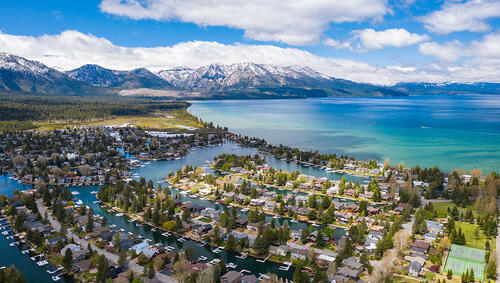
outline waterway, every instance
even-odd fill
[[[123,229],[136,235],[141,235],[155,243],[160,243],[164,246],[173,246],[177,250],[192,247],[195,252],[195,257],[204,256],[210,260],[214,258],[221,258],[227,263],[232,262],[238,266],[236,270],[246,269],[252,271],[257,277],[259,273],[275,273],[281,277],[291,279],[293,272],[293,267],[288,271],[279,270],[279,264],[269,262],[261,263],[250,257],[243,259],[236,258],[236,254],[223,251],[218,254],[212,253],[213,247],[201,247],[194,241],[179,242],[175,236],[165,237],[159,232],[152,232],[149,226],[138,226],[134,223],[128,222],[125,217],[118,217],[107,209],[100,206],[96,201],[95,193],[91,195],[91,191],[97,191],[99,186],[78,186],[69,189],[80,193],[74,197],[81,199],[87,205],[93,209],[95,213],[107,217],[110,223],[118,225],[115,229]],[[223,145],[198,148],[193,151],[183,159],[167,161],[152,161],[143,167],[138,167],[130,172],[157,183],[170,172],[175,172],[185,165],[200,166],[207,172],[213,173],[207,163],[221,153],[232,153],[240,155],[247,154],[253,155],[257,153],[256,149],[242,147],[232,143],[224,143]],[[0,251],[9,251],[9,257],[4,252],[0,259],[0,266],[9,266],[13,264],[24,274],[28,282],[52,282],[51,277],[46,271],[53,267],[38,267],[34,262],[30,260],[28,255],[23,255],[19,247],[10,247],[11,240],[7,240],[4,236],[0,236]],[[326,177],[332,180],[339,179],[344,175],[336,173],[329,173],[324,170],[314,167],[306,167],[302,165],[277,159],[271,156],[266,156],[266,161],[269,166],[288,171],[299,170],[301,173],[317,177]],[[29,186],[25,186],[7,176],[0,176],[0,192],[10,196],[15,189],[22,190],[29,189]],[[207,200],[203,200],[186,195],[181,195],[182,200],[217,209],[224,209],[224,205]],[[308,227],[308,223],[302,222],[294,223],[287,221],[291,229],[300,230]],[[346,179],[354,182],[357,181],[362,182],[367,179],[346,175]],[[281,225],[288,220],[278,218],[275,223]],[[248,213],[237,211],[240,216],[246,218]],[[268,216],[266,220],[270,222],[273,218]],[[171,189],[174,194],[179,191]],[[61,281],[69,282],[66,278]]]

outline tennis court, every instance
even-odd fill
[[[461,275],[468,269],[474,269],[474,274],[477,279],[483,280],[484,276],[485,260],[484,261],[485,254],[485,250],[476,249],[464,246],[457,245],[453,244],[449,253],[444,270],[447,271],[451,269],[454,274]]]

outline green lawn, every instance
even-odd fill
[[[438,217],[442,217],[447,216],[449,215],[448,210],[448,208],[453,209],[453,207],[457,205],[456,204],[452,202],[441,202],[437,203],[433,203],[434,210],[435,209],[438,213]],[[476,216],[477,212],[475,211],[474,206],[473,204],[469,204],[464,208],[457,206],[457,208],[459,211],[459,213],[466,213],[468,209],[472,210],[474,216]]]
[[[478,226],[477,224],[472,224],[468,222],[464,222],[458,221],[455,224],[456,229],[461,228],[464,233],[465,233],[466,245],[467,246],[474,248],[480,249],[484,249],[485,243],[487,239],[483,232]],[[474,233],[476,229],[477,226],[479,229],[479,238],[475,238]]]
[[[212,219],[204,217],[197,219],[201,221],[203,222],[210,223],[212,222]]]

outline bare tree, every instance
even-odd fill
[[[394,246],[396,250],[396,252],[400,255],[402,255],[402,253],[408,245],[410,236],[408,232],[407,231],[403,229],[394,234],[393,239]]]
[[[478,179],[482,177],[483,173],[482,169],[471,169],[469,173],[473,178],[477,178]]]

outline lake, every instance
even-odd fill
[[[279,144],[331,153],[346,153],[362,160],[375,159],[382,162],[389,157],[393,166],[401,162],[411,166],[420,165],[428,167],[436,165],[447,172],[459,167],[468,170],[475,168],[482,168],[484,172],[498,171],[500,167],[500,95],[430,95],[389,98],[328,98],[265,100],[224,100],[195,102],[188,110],[194,115],[220,126],[227,127],[233,132],[263,138],[273,144]]]

